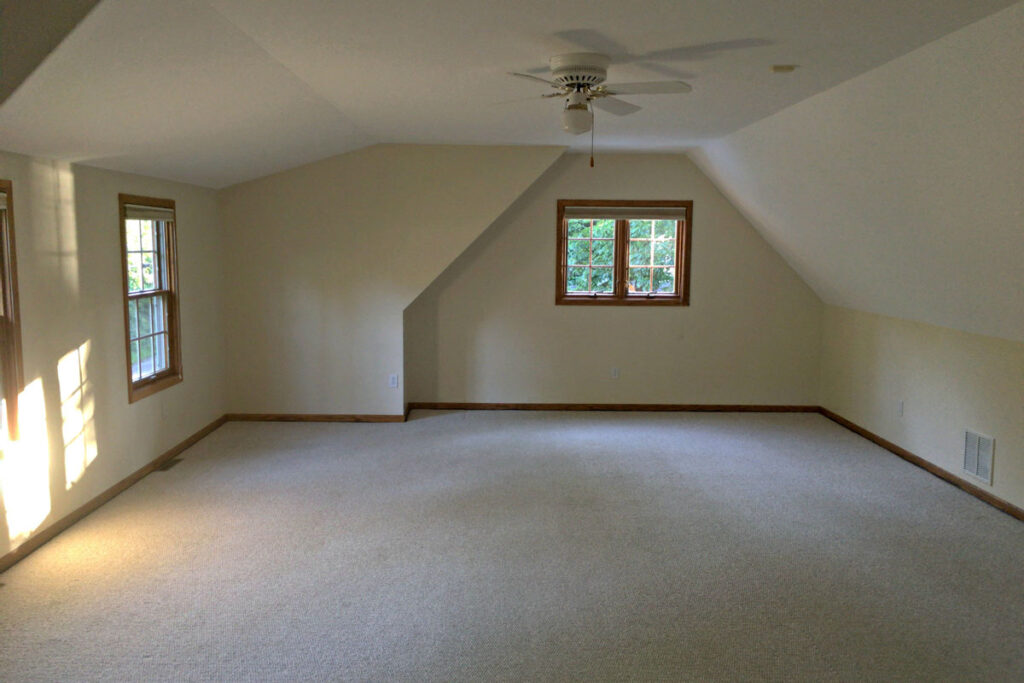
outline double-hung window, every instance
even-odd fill
[[[23,387],[20,324],[17,283],[17,276],[13,216],[12,181],[0,179],[0,398],[5,408],[0,416],[0,424],[5,424],[10,438],[17,438],[18,424],[17,414],[19,393]]]
[[[171,200],[120,194],[119,198],[122,252],[126,347],[129,402],[133,402],[181,381],[180,331],[177,286],[175,219],[175,202]]]
[[[689,263],[692,226],[692,201],[578,200],[559,200],[557,206],[556,304],[689,305]]]

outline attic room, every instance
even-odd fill
[[[517,2],[292,0],[4,0],[0,19],[0,680],[1018,680],[1024,668],[1024,139],[1024,3],[1004,0]]]

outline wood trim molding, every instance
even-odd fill
[[[230,413],[225,416],[226,421],[268,422],[350,422],[387,423],[404,422],[408,414],[292,414]]]
[[[693,200],[629,200],[559,199],[556,203],[556,244],[555,305],[688,306],[690,293],[690,270],[692,246]],[[683,209],[687,218],[678,222],[675,259],[676,277],[676,291],[670,294],[661,294],[653,296],[631,296],[626,292],[629,267],[628,247],[629,241],[627,219],[616,219],[614,239],[615,245],[615,258],[613,269],[615,279],[614,292],[597,295],[574,295],[566,292],[568,270],[567,256],[568,226],[565,213],[568,207],[617,208],[660,208]]]
[[[537,411],[611,411],[634,412],[812,412],[819,412],[819,406],[810,405],[719,404],[642,404],[586,403],[485,403],[463,402],[413,402],[408,405],[408,410],[514,410]]]
[[[213,432],[227,421],[226,416],[221,416],[142,467],[44,529],[24,542],[15,549],[0,557],[0,572],[3,572],[70,527],[157,469]]]
[[[127,377],[128,402],[133,403],[181,382],[183,378],[181,350],[181,331],[177,263],[177,232],[175,200],[120,193],[118,197],[119,209],[119,229],[121,249],[123,303]],[[137,381],[133,380],[132,371],[130,325],[129,320],[130,301],[133,297],[129,291],[129,278],[127,258],[127,240],[125,232],[126,207],[130,204],[169,209],[174,217],[166,222],[162,236],[164,260],[162,267],[165,285],[161,291],[167,298],[167,310],[168,368],[160,373]]]
[[[1024,521],[1024,509],[996,496],[982,488],[895,444],[826,408],[822,407],[818,411],[825,417],[894,454],[974,496],[992,506],[1019,520]]]
[[[0,336],[3,348],[0,354],[0,363],[5,381],[2,394],[6,401],[8,430],[11,438],[16,439],[18,435],[18,398],[24,387],[24,378],[22,354],[21,321],[18,287],[17,254],[15,236],[13,192],[13,181],[0,178],[0,192],[5,194],[6,221],[0,221],[0,296],[3,300],[0,321]]]

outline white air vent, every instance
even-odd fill
[[[994,453],[994,439],[971,431],[965,431],[965,438],[963,470],[969,474],[991,485]]]

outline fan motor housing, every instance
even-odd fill
[[[595,53],[570,53],[553,57],[549,60],[549,64],[552,76],[552,80],[562,86],[575,88],[588,87],[594,87],[604,82],[607,76],[607,68],[611,59],[606,55]]]

